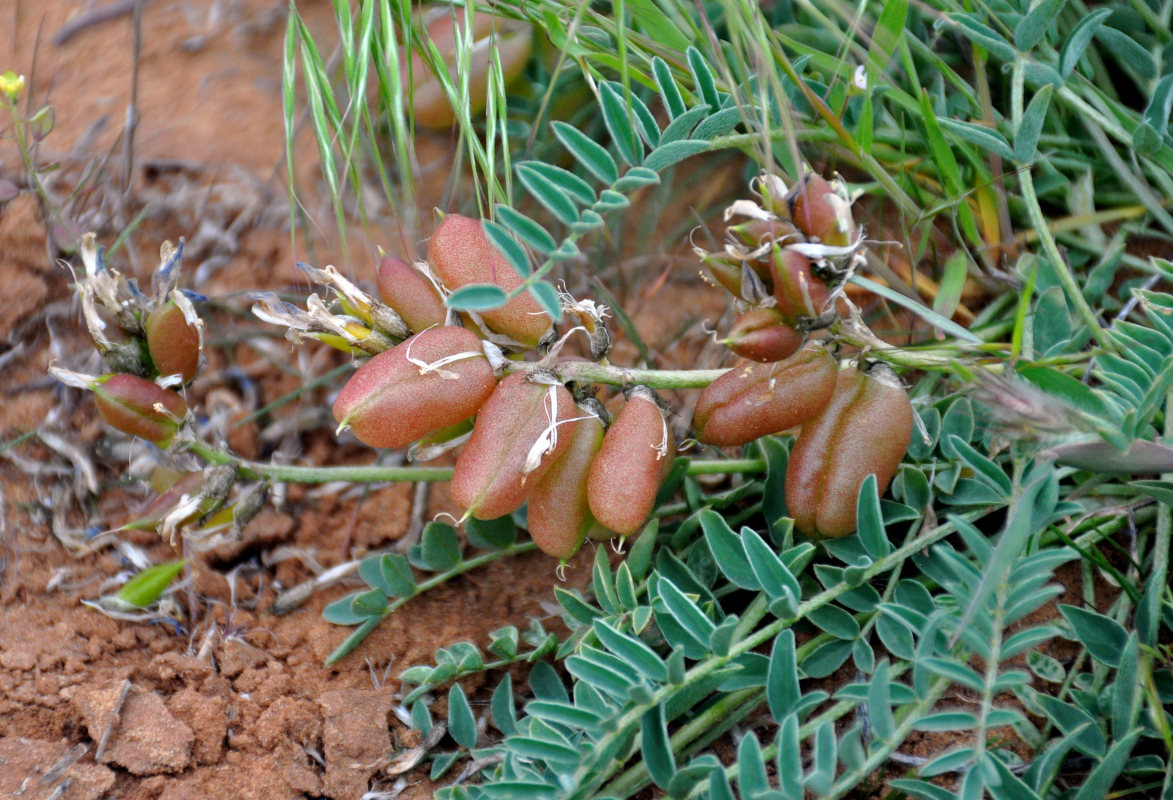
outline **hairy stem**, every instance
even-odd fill
[[[238,477],[248,480],[270,480],[291,483],[307,483],[311,484],[341,481],[356,483],[410,482],[420,481],[441,482],[450,480],[454,470],[450,467],[356,465],[352,466],[307,466],[285,465],[241,460],[225,448],[219,448],[197,439],[188,444],[188,449],[213,465],[238,464]],[[765,459],[693,460],[689,466],[688,475],[715,474],[756,474],[766,471]]]

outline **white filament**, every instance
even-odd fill
[[[414,342],[414,337],[408,343],[405,353],[405,357],[407,361],[418,366],[420,375],[426,375],[433,372],[443,379],[450,380],[458,380],[461,376],[457,373],[443,369],[445,365],[470,358],[481,357],[485,354],[480,351],[468,351],[449,355],[430,363],[411,356],[411,347]]]

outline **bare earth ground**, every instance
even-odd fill
[[[419,740],[396,713],[397,674],[410,665],[430,662],[434,649],[463,639],[486,645],[490,630],[550,614],[554,562],[537,554],[497,561],[409,603],[335,668],[322,665],[347,632],[322,620],[321,608],[355,587],[333,586],[284,617],[266,612],[279,592],[371,549],[386,547],[449,506],[443,484],[422,495],[406,484],[367,489],[290,487],[246,529],[245,540],[196,560],[188,593],[198,611],[180,632],[168,625],[113,620],[81,603],[114,590],[106,582],[129,569],[123,540],[146,552],[155,564],[176,555],[153,531],[87,538],[131,520],[150,498],[143,481],[146,448],[108,430],[97,416],[91,399],[46,377],[49,362],[92,373],[102,371],[78,321],[68,273],[53,248],[100,224],[106,245],[145,203],[149,211],[117,261],[146,283],[160,240],[186,238],[184,283],[236,310],[248,307],[241,293],[254,289],[305,290],[293,262],[339,263],[337,240],[317,227],[290,252],[281,106],[281,67],[286,3],[246,0],[207,3],[153,0],[143,16],[133,191],[120,203],[122,132],[130,90],[133,36],[129,14],[88,25],[67,38],[54,35],[99,6],[82,0],[0,0],[0,66],[32,77],[33,108],[49,102],[55,110],[55,127],[41,146],[40,161],[60,161],[64,181],[81,182],[87,168],[113,154],[100,182],[91,182],[67,221],[44,226],[31,193],[0,198],[0,447],[35,428],[39,435],[0,452],[0,798],[235,798],[265,800],[308,797],[357,798],[373,787],[409,799],[432,795],[425,767],[398,778],[382,773],[387,757]],[[286,364],[318,376],[346,360],[324,347],[295,348],[281,339],[233,335],[262,325],[222,308],[209,328],[209,364],[188,395],[225,420],[223,431],[234,450],[248,458],[282,457],[300,464],[370,463],[370,450],[334,442],[324,389],[304,395],[264,424],[229,424],[298,387]],[[622,283],[627,306],[652,350],[671,348],[675,366],[716,361],[711,349],[698,359],[701,320],[721,315],[720,293],[701,290],[694,272],[654,263]],[[436,206],[447,169],[443,137],[420,143],[426,160],[420,208]],[[296,157],[298,187],[313,197],[318,164],[310,135],[302,132]],[[5,119],[0,127],[0,179],[19,180],[20,168]],[[323,33],[331,26],[329,3],[302,3],[302,10]],[[910,755],[933,755],[950,742],[928,734],[911,745]],[[419,244],[420,235],[397,230],[378,242],[389,250]],[[709,181],[694,206],[705,207],[736,188]],[[585,583],[591,552],[573,563],[568,583]],[[475,680],[464,687],[480,709],[488,697]],[[686,429],[691,396],[674,397]],[[309,211],[314,220],[330,218],[321,204]],[[678,338],[690,330],[686,356]]]

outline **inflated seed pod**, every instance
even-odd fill
[[[471,437],[457,460],[450,486],[451,498],[470,516],[480,519],[493,519],[510,513],[521,506],[528,490],[552,465],[571,440],[563,426],[578,414],[573,398],[555,377],[517,372],[503,378],[478,413]]]
[[[700,257],[709,273],[713,282],[736,297],[742,297],[742,269],[741,264],[706,253]],[[701,277],[705,277],[704,272]]]
[[[179,374],[185,384],[194,379],[198,371],[201,352],[201,336],[197,326],[189,322],[183,310],[172,300],[157,308],[148,315],[144,326],[148,351],[159,376]]]
[[[694,416],[694,424],[699,441],[720,446],[742,445],[762,436],[781,432],[801,424],[819,414],[830,398],[836,382],[837,363],[827,350],[816,343],[809,343],[798,352],[781,362],[765,364],[749,363],[736,366],[704,389],[698,401]]]
[[[638,385],[607,431],[601,448],[590,469],[588,488],[588,499],[591,512],[601,525],[622,536],[629,535],[639,530],[653,509],[656,495],[663,481],[665,471],[671,464],[674,444],[664,416],[651,390]]]
[[[791,215],[796,225],[809,238],[826,245],[843,246],[850,243],[855,235],[849,202],[838,195],[827,180],[816,174],[810,174],[790,191]]]
[[[380,298],[399,315],[413,332],[419,332],[434,326],[442,326],[446,320],[447,309],[435,286],[418,270],[401,259],[385,255],[378,268],[376,281]]]
[[[528,521],[531,538],[545,554],[564,560],[570,558],[580,547],[587,533],[595,523],[588,504],[587,487],[591,464],[603,443],[604,427],[598,417],[580,406],[577,414],[582,418],[564,426],[558,435],[569,439],[569,444],[544,474],[534,482],[527,495]]]
[[[811,261],[800,253],[777,246],[772,253],[773,291],[779,313],[792,324],[804,318],[818,317],[827,305],[830,294],[827,283],[813,274]]]
[[[455,424],[432,432],[413,443],[409,449],[408,454],[409,460],[418,462],[430,460],[457,447],[466,442],[471,433],[473,426],[474,418],[468,418]]]
[[[478,220],[451,213],[437,227],[428,244],[428,259],[445,285],[452,290],[473,283],[491,283],[510,293],[521,286],[523,281],[501,253],[486,237]],[[550,331],[552,321],[532,294],[524,292],[497,309],[478,313],[490,329],[532,347]]]
[[[497,52],[506,86],[520,75],[532,51],[532,32],[528,25],[478,10],[473,21],[473,38],[468,68],[469,114],[474,116],[482,112],[486,104],[492,53]],[[439,80],[429,69],[417,51],[412,52],[412,68],[411,97],[416,122],[430,128],[448,128],[456,122],[456,116]],[[426,26],[427,35],[439,51],[452,82],[459,85],[456,73],[458,59],[455,29],[458,25],[463,37],[465,9],[453,9],[445,4]]]
[[[173,479],[161,481],[159,488],[155,487],[156,477],[152,475],[152,485],[158,495],[147,505],[139,518],[125,524],[122,528],[137,530],[153,530],[161,523],[163,519],[180,501],[184,494],[193,495],[198,492],[203,482],[203,472],[196,471],[184,474],[177,473]],[[197,510],[192,512],[192,517],[201,512]]]
[[[448,326],[428,329],[371,358],[352,375],[335,400],[332,413],[342,427],[350,427],[358,439],[373,447],[402,448],[432,432],[455,424],[473,415],[488,398],[496,385],[496,376],[482,350],[480,339],[464,328]]]
[[[796,329],[775,307],[753,308],[739,316],[734,322],[727,337],[720,341],[739,356],[760,362],[772,362],[782,360],[796,353],[801,348],[806,336]]]
[[[743,245],[753,250],[780,239],[782,244],[791,241],[797,241],[800,236],[796,227],[791,221],[780,219],[751,219],[738,225],[729,227],[728,231],[732,232]]]
[[[909,445],[913,427],[913,410],[907,394],[889,368],[880,365],[868,375],[853,368],[844,369],[839,374],[831,400],[820,415],[804,424],[790,455],[785,482],[786,503],[797,528],[809,536],[840,537],[855,531],[857,522],[857,497],[864,480],[870,474],[876,475],[878,492],[882,493],[894,475]]]
[[[140,437],[163,447],[170,443],[187,413],[187,406],[182,396],[173,390],[162,388],[152,381],[131,374],[111,374],[98,377],[90,386],[94,394],[97,407],[104,420],[113,427],[131,435]]]

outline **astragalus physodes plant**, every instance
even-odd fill
[[[1064,22],[1064,38],[1039,36],[1054,3],[977,12],[933,1],[932,12],[886,2],[864,45],[853,25],[834,33],[822,7],[781,5],[769,25],[747,4],[724,4],[725,18],[711,28],[634,4],[617,19],[580,5],[569,23],[542,4],[498,4],[509,19],[538,25],[583,71],[589,121],[520,121],[535,147],[521,147],[501,62],[481,122],[459,119],[479,184],[454,213],[425,221],[419,260],[403,250],[371,267],[304,269],[323,292],[299,304],[261,295],[255,311],[297,340],[317,339],[350,353],[356,367],[333,399],[334,422],[375,448],[407,448],[418,459],[456,447],[457,467],[302,467],[246,462],[200,438],[196,415],[118,386],[106,393],[147,416],[131,433],[204,459],[209,477],[186,475],[170,491],[178,535],[201,530],[217,475],[259,480],[451,480],[459,525],[434,519],[406,552],[372,554],[355,567],[366,587],[327,606],[326,618],[355,629],[330,658],[341,658],[412,596],[491,560],[538,547],[564,561],[590,537],[627,538],[622,557],[598,546],[585,590],[555,589],[568,636],[510,619],[484,643],[451,645],[401,674],[402,699],[427,744],[386,768],[390,775],[428,759],[436,781],[460,760],[468,765],[440,797],[622,798],[655,790],[671,797],[842,797],[874,792],[916,797],[1095,797],[1169,787],[1170,480],[1167,410],[1173,361],[1169,262],[1130,255],[1102,220],[1128,225],[1167,213],[1146,183],[1168,187],[1163,110],[1173,82],[1156,76],[1164,32],[1152,32],[1152,63],[1139,72],[1136,49],[1120,48],[1151,101],[1142,114],[1084,84],[1116,50],[1092,44],[1109,10]],[[676,165],[733,149],[754,157],[752,186],[698,256],[735,313],[717,336],[740,360],[718,369],[655,370],[612,363],[608,326],[626,318],[604,295],[570,297],[554,279],[587,271],[612,237],[684,184]],[[351,147],[372,125],[361,47],[345,50],[339,67],[348,97],[323,97],[332,77],[292,13],[287,59],[301,55],[328,186],[335,194],[379,146]],[[399,35],[381,27],[407,9],[336,3],[342,31],[367,31],[379,71],[398,63]],[[697,443],[675,440],[663,400],[678,388],[701,389],[691,424]],[[902,275],[869,237],[902,239],[927,272]],[[487,706],[468,700],[461,678],[525,662],[498,680]],[[401,94],[384,82],[378,90],[393,136],[406,135]],[[1069,141],[1075,117],[1096,131],[1079,140],[1079,158],[1036,159]],[[946,62],[932,46],[948,36],[972,43],[973,63]],[[812,171],[800,156],[833,162],[868,194],[858,201],[829,170]],[[1008,86],[967,77],[988,57],[1005,65]],[[459,118],[466,117],[468,80],[441,87]],[[936,330],[921,338],[863,288]],[[1048,225],[1040,205],[1070,202],[1072,215]],[[1108,147],[1115,161],[1089,166],[1083,157]],[[986,289],[968,308],[961,302],[972,284]],[[899,347],[868,326],[900,330]],[[445,719],[432,718],[440,692],[448,695]],[[668,54],[657,41],[693,41]],[[1159,18],[1138,10],[1134,30]],[[828,36],[806,36],[813,16]],[[750,70],[746,42],[762,44]],[[138,378],[172,390],[149,369]]]

